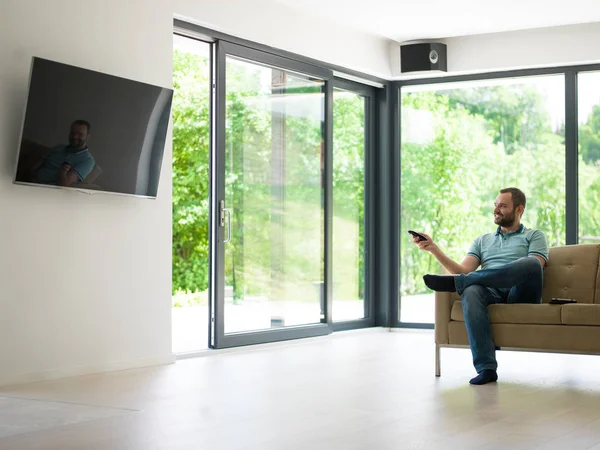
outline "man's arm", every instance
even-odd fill
[[[544,233],[540,230],[536,230],[532,236],[529,245],[528,256],[532,257],[536,257],[542,265],[544,269],[548,261],[549,251],[548,247],[547,240]]]
[[[72,170],[70,166],[65,164],[61,168],[59,175],[58,184],[60,186],[72,186],[75,182],[79,181],[79,175],[73,170]]]
[[[418,241],[418,238],[413,238],[413,240],[422,250],[429,251],[444,268],[451,274],[467,274],[476,270],[480,264],[480,260],[476,257],[470,254],[466,255],[460,264],[449,257],[432,241],[431,237],[421,232],[427,239],[426,241]]]
[[[90,155],[90,157],[70,168],[72,173],[73,172],[77,177],[76,181],[83,182],[86,178],[92,171],[95,165],[95,161]]]
[[[65,164],[61,167],[58,184],[61,186],[71,186],[76,183],[81,182],[86,178],[93,169],[95,165],[95,161],[91,156],[84,161],[72,166]]]
[[[539,256],[535,255],[528,255],[528,256],[537,258],[540,262],[542,266],[542,268],[545,268],[546,264],[546,260],[543,258]]]
[[[470,273],[474,271],[479,267],[480,263],[478,259],[472,255],[466,255],[464,259],[459,263],[454,261],[438,248],[436,253],[432,251],[431,253],[450,274],[466,274]]]

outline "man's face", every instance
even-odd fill
[[[516,218],[516,214],[512,200],[512,196],[509,192],[504,194],[499,194],[496,199],[495,203],[494,212],[494,223],[499,226],[508,228],[514,225]]]
[[[88,138],[88,131],[86,125],[78,125],[76,124],[71,127],[69,138],[69,143],[72,148],[77,149],[82,149],[86,147]]]

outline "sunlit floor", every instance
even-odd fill
[[[320,305],[312,302],[271,302],[264,300],[252,298],[235,305],[229,298],[225,304],[225,321],[224,325],[226,333],[262,330],[283,325],[302,325],[320,322]],[[208,349],[208,306],[190,306],[173,308],[172,313],[173,345],[173,352],[178,354]],[[402,298],[400,314],[402,322],[423,323],[434,323],[434,295],[418,295],[416,296],[406,296]],[[362,301],[334,301],[333,308],[333,321],[344,321],[358,319],[364,317],[364,305]]]
[[[406,449],[600,449],[600,357],[499,352],[500,383],[477,387],[467,384],[473,373],[468,350],[442,349],[442,378],[434,377],[434,348],[432,331],[390,331],[375,329],[339,333],[325,337],[223,351],[211,352],[208,356],[178,361],[175,365],[67,379],[0,389],[0,450],[69,450],[92,449],[96,450],[213,449],[223,450]]]

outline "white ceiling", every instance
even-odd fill
[[[595,22],[600,22],[600,0],[409,0],[271,0],[306,13],[317,15],[325,19],[369,33],[391,38],[400,42],[421,39],[431,39],[565,25]],[[318,33],[318,30],[307,30],[308,33]]]

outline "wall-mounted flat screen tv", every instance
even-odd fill
[[[102,192],[156,198],[173,96],[173,90],[35,57],[32,64],[28,94],[14,183],[48,187],[61,187],[93,192]]]

